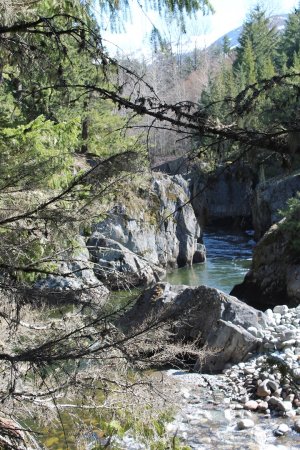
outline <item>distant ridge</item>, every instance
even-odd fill
[[[222,46],[224,37],[227,36],[229,39],[230,44],[230,48],[232,49],[238,46],[238,41],[242,31],[243,27],[244,26],[240,26],[224,35],[211,44],[209,47],[211,49]],[[271,27],[276,27],[279,32],[281,32],[284,30],[288,16],[288,14],[283,14],[281,15],[275,15],[270,17],[271,23]]]

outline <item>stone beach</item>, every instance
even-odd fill
[[[169,425],[169,433],[175,433],[194,450],[218,448],[223,449],[246,449],[269,450],[275,449],[287,450],[300,449],[300,306],[290,309],[285,305],[281,305],[265,312],[270,321],[262,331],[249,326],[248,331],[261,339],[261,346],[259,352],[248,355],[245,361],[232,366],[228,364],[222,374],[214,375],[190,373],[172,370],[167,373],[178,383],[178,391],[181,401],[181,406],[174,422]]]

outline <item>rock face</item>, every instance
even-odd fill
[[[291,307],[300,304],[300,267],[292,262],[288,248],[288,242],[286,233],[281,232],[280,225],[275,224],[270,229],[262,238],[254,249],[252,265],[243,282],[232,289],[231,294],[246,302],[256,308],[263,310],[276,305],[286,304]]]
[[[278,210],[285,208],[288,199],[295,196],[298,191],[300,191],[300,173],[295,173],[295,174],[282,178],[271,180],[258,186],[254,192],[252,203],[252,217],[253,225],[255,230],[256,238],[260,238],[270,227],[272,225],[280,220],[280,216]]]
[[[258,311],[242,302],[215,289],[204,286],[195,287],[173,286],[167,283],[160,283],[142,294],[133,308],[125,317],[122,325],[130,329],[139,325],[150,318],[157,318],[161,321],[167,323],[175,342],[189,342],[197,339],[200,348],[205,345],[215,351],[203,361],[197,361],[194,368],[210,372],[216,372],[222,370],[226,363],[235,363],[243,360],[249,352],[254,351],[260,345],[261,340],[246,329],[252,326],[259,330],[266,325],[268,319],[262,312]]]
[[[76,254],[69,254],[61,255],[65,260],[61,262],[57,270],[62,275],[51,275],[44,279],[37,281],[33,287],[34,291],[36,288],[38,296],[43,296],[55,301],[85,301],[92,297],[94,301],[102,302],[108,297],[109,291],[95,275],[94,270],[94,265],[90,260],[90,255],[88,250],[82,237],[77,237],[77,249]]]
[[[58,269],[59,275],[52,276],[38,282],[35,287],[42,290],[45,295],[51,292],[63,294],[67,300],[74,301],[79,292],[84,292],[85,288],[98,290],[92,294],[102,296],[107,295],[107,290],[102,283],[114,290],[157,282],[165,273],[165,268],[174,268],[206,261],[205,248],[201,241],[201,231],[192,207],[189,202],[190,194],[188,183],[181,175],[172,176],[157,174],[150,180],[143,180],[142,186],[136,186],[123,193],[124,202],[115,206],[107,219],[95,225],[85,244],[83,238],[79,237],[80,249],[76,257],[67,254],[61,255],[64,260]]]
[[[216,171],[214,175],[206,176],[195,170],[192,175],[192,201],[193,207],[200,223],[221,224],[225,224],[234,222],[240,226],[247,226],[248,222],[251,222],[251,200],[255,177],[253,173],[248,167],[236,165],[233,165],[227,168],[221,167]]]
[[[111,239],[107,239],[104,235],[96,232],[93,237],[88,240],[87,245],[94,263],[94,271],[97,277],[112,289],[123,289],[134,286],[148,284],[154,281],[158,281],[165,273],[165,271],[138,256],[119,243]]]
[[[151,263],[166,268],[180,267],[192,264],[194,257],[196,262],[204,262],[205,254],[200,243],[200,229],[192,207],[189,203],[190,194],[187,182],[179,175],[171,176],[156,173],[147,191],[139,192],[139,196],[131,202],[131,206],[126,205],[126,201],[114,209],[108,218],[95,226],[95,230],[91,240],[100,233],[106,238],[112,240]]]
[[[194,167],[194,163],[193,161],[189,161],[189,158],[185,156],[182,157],[170,159],[167,161],[160,164],[156,164],[152,169],[156,172],[160,172],[171,175],[184,174],[188,174]]]

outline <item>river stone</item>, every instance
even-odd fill
[[[288,311],[289,310],[287,305],[278,305],[274,307],[273,311],[274,313],[278,313],[282,315],[286,314]]]
[[[271,394],[271,390],[268,387],[269,380],[267,379],[263,381],[258,385],[257,390],[256,392],[259,397],[266,397]]]
[[[248,328],[247,331],[255,336],[257,336],[258,332],[258,330],[254,327],[252,326]]]
[[[295,368],[297,369],[293,369],[293,376],[294,376],[296,380],[300,380],[300,368]]]
[[[292,410],[293,407],[291,402],[287,401],[284,401],[273,396],[272,396],[268,402],[268,404],[283,412],[286,412]]]
[[[290,431],[290,427],[288,425],[284,424],[280,424],[276,430],[274,430],[274,434],[277,436],[281,436],[289,432]]]
[[[243,430],[253,428],[255,425],[254,421],[250,419],[242,419],[244,420],[240,420],[237,424],[237,428],[240,430]]]
[[[268,402],[264,401],[261,401],[258,405],[258,406],[257,410],[259,411],[266,412],[268,409]]]
[[[168,283],[159,283],[155,286],[147,290],[140,296],[132,309],[126,313],[122,320],[122,324],[129,330],[140,326],[144,321],[157,319],[166,325],[166,331],[165,338],[162,337],[162,346],[165,340],[169,342],[190,342],[196,339],[200,349],[204,345],[213,350],[212,354],[207,354],[204,360],[197,360],[194,370],[201,370],[209,372],[217,372],[222,371],[227,363],[238,363],[250,352],[256,351],[261,341],[246,330],[252,325],[259,329],[266,326],[267,320],[263,313],[258,311],[235,298],[215,289],[203,285],[197,287],[173,286]],[[159,290],[160,296],[155,295]]]
[[[268,387],[272,390],[276,392],[279,387],[278,383],[277,383],[273,380],[269,379],[267,383]]]
[[[250,400],[246,402],[244,406],[244,409],[246,409],[250,411],[254,411],[257,410],[258,406],[258,402],[257,402],[254,400]]]

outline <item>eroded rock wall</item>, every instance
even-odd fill
[[[128,206],[124,198],[124,203],[119,203],[111,212],[107,219],[95,225],[94,232],[90,238],[92,240],[95,233],[99,233],[108,239],[115,241],[152,264],[167,268],[181,267],[192,264],[194,256],[199,256],[199,252],[202,248],[200,244],[201,231],[192,207],[189,203],[190,195],[188,184],[180,175],[172,176],[157,173],[153,175],[147,191],[140,192],[134,205]]]
[[[291,307],[297,306],[300,302],[300,267],[293,259],[290,251],[288,234],[282,230],[279,223],[272,226],[258,243],[254,250],[252,265],[243,282],[233,288],[231,294],[236,296],[251,305],[262,310],[282,304],[285,304]]]
[[[282,217],[278,211],[285,208],[288,199],[296,196],[296,195],[300,190],[300,173],[298,172],[291,175],[274,179],[262,184],[258,185],[253,194],[252,205],[252,218],[255,235],[257,239],[261,238],[266,231],[270,228],[270,226],[279,221]]]
[[[219,167],[214,174],[206,174],[198,170],[194,170],[192,174],[192,204],[200,224],[218,224],[222,225],[229,224],[239,227],[246,228],[251,224],[251,201],[255,179],[255,175],[249,167],[235,164],[228,167]]]

